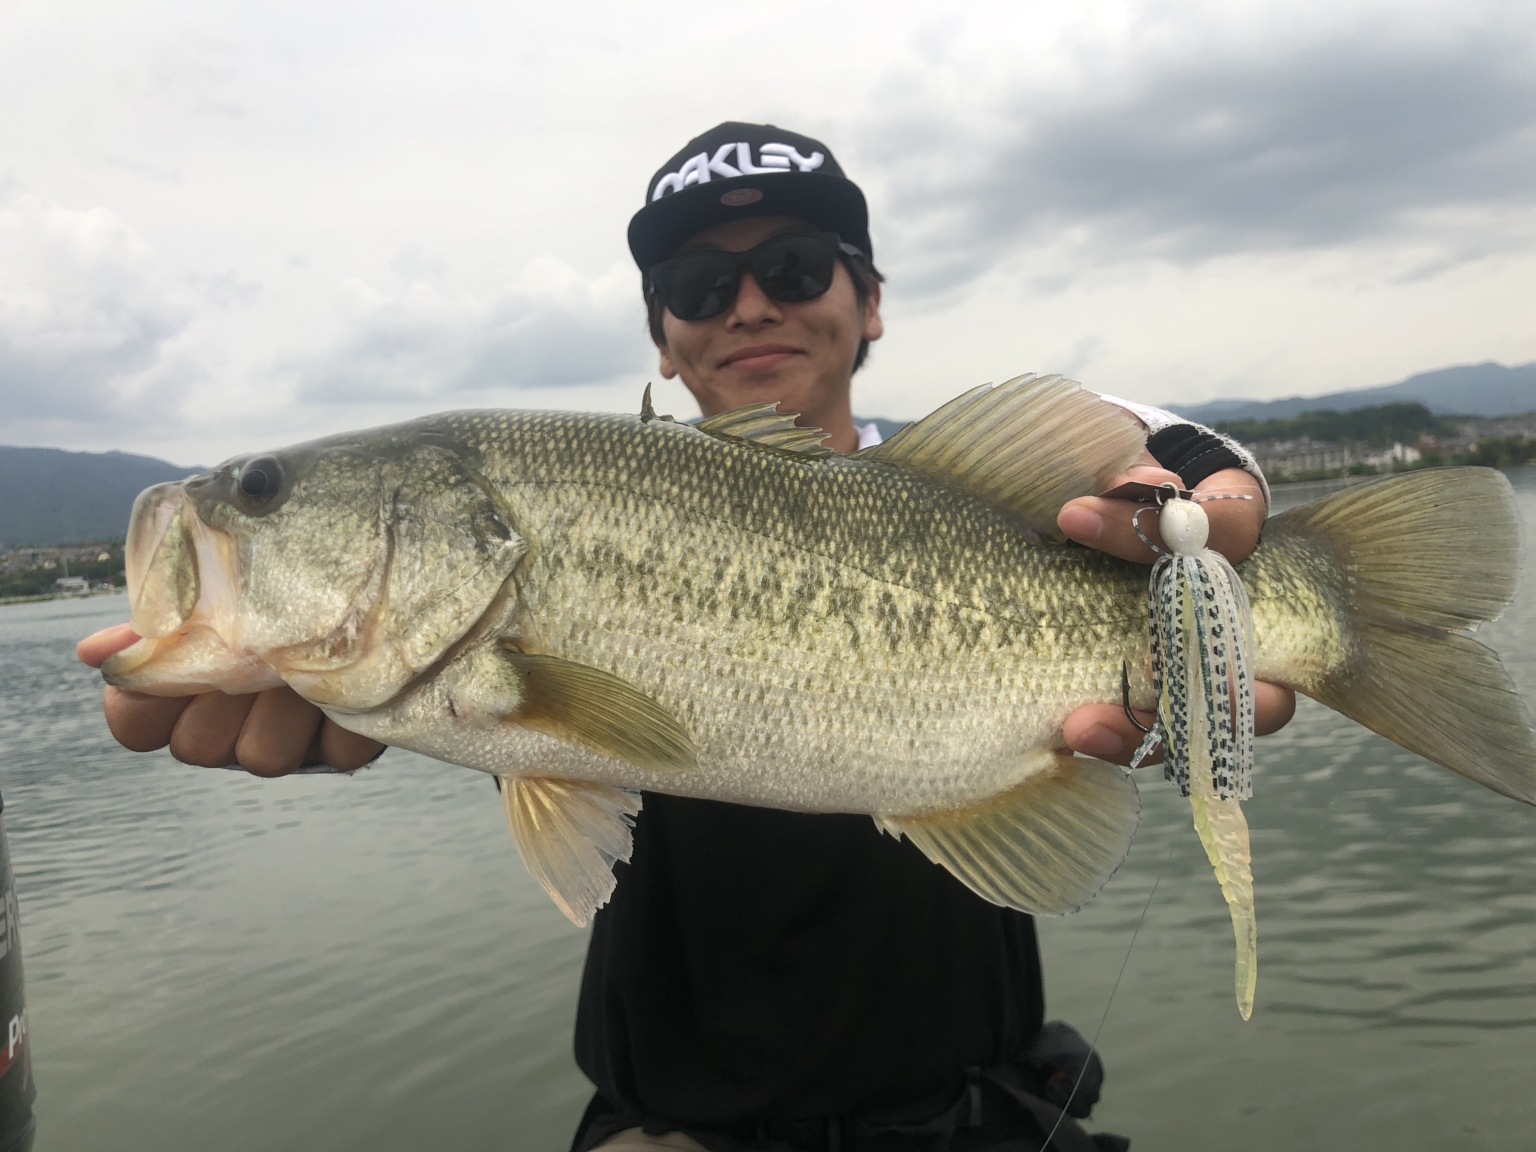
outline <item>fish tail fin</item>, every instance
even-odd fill
[[[1536,737],[1518,692],[1493,651],[1462,632],[1497,617],[1513,600],[1519,572],[1519,521],[1508,479],[1493,469],[1449,468],[1418,471],[1349,489],[1277,516],[1265,527],[1266,543],[1302,537],[1315,554],[1319,536],[1335,563],[1339,595],[1345,604],[1345,656],[1300,688],[1310,696],[1410,750],[1506,796],[1536,805]]]

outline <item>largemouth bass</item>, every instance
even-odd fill
[[[986,899],[1031,913],[1067,913],[1092,898],[1125,856],[1139,816],[1136,787],[1123,769],[1063,750],[1061,723],[1080,704],[1120,701],[1125,669],[1136,706],[1151,706],[1146,568],[1060,541],[1055,518],[1065,500],[1102,490],[1142,451],[1146,432],[1128,413],[1055,376],[974,390],[875,448],[840,457],[820,447],[820,435],[761,405],[685,426],[646,410],[639,416],[514,411],[453,413],[235,459],[197,477],[141,494],[126,545],[133,626],[145,638],[105,663],[108,682],[161,695],[290,685],[348,730],[498,776],[510,825],[527,866],[571,920],[581,924],[610,896],[643,789],[810,812],[861,812],[906,838]],[[1420,471],[1353,488],[1271,519],[1240,575],[1253,609],[1256,677],[1291,686],[1428,758],[1519,801],[1536,802],[1536,743],[1520,701],[1494,653],[1462,633],[1509,605],[1518,567],[1516,520],[1507,480],[1489,469]]]

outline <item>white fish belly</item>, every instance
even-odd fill
[[[1060,723],[1026,723],[1003,715],[994,707],[955,707],[944,724],[892,726],[875,717],[862,725],[816,723],[816,711],[803,708],[793,720],[786,719],[796,700],[792,689],[769,693],[759,722],[721,707],[681,709],[703,724],[696,731],[697,768],[683,773],[652,772],[507,721],[490,726],[453,716],[451,678],[445,674],[393,708],[361,715],[331,714],[340,725],[392,745],[493,774],[568,777],[624,787],[798,811],[915,814],[959,808],[1013,787],[1040,768],[1028,753],[1054,744]],[[773,699],[783,697],[784,708],[774,711]]]

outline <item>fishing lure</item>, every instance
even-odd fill
[[[1256,922],[1248,828],[1240,804],[1252,795],[1254,712],[1252,666],[1254,645],[1250,605],[1238,575],[1225,557],[1208,547],[1209,519],[1200,504],[1170,484],[1159,491],[1159,529],[1166,548],[1160,548],[1136,527],[1139,536],[1160,555],[1153,567],[1149,589],[1152,671],[1158,716],[1131,763],[1138,766],[1161,743],[1165,749],[1165,775],[1191,803],[1194,823],[1229,908],[1236,943],[1235,990],[1239,1012],[1245,1021],[1251,1016],[1256,986]]]

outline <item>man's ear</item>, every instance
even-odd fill
[[[880,339],[883,335],[883,323],[880,317],[879,308],[881,297],[881,285],[877,282],[872,284],[864,308],[865,316],[862,336],[864,340],[873,341]]]
[[[666,344],[656,343],[659,357],[659,370],[664,379],[674,379],[679,375],[678,370],[671,356]]]

